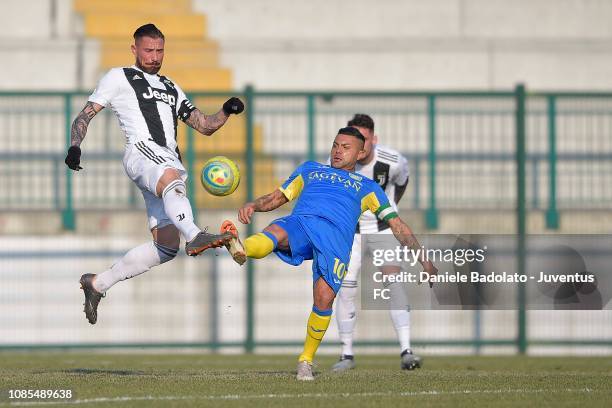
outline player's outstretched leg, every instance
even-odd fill
[[[161,189],[162,179],[158,183],[158,195],[161,190],[161,198],[163,202],[164,211],[169,219],[180,232],[187,242],[185,248],[187,255],[191,256],[195,256],[210,248],[220,247],[228,243],[233,237],[230,233],[220,234],[211,234],[201,230],[195,225],[191,205],[186,195],[186,187],[184,181],[178,177],[175,169],[167,169],[162,178],[168,183],[163,189]]]
[[[116,261],[109,269],[97,275],[93,274],[86,274],[81,277],[80,283],[85,295],[85,310],[86,316],[91,324],[95,324],[97,320],[97,309],[100,299],[106,291],[119,282],[142,274],[156,266],[172,260],[177,254],[178,248],[164,246],[154,241],[150,241],[133,248],[129,251],[121,258]],[[161,233],[158,229],[156,233]]]
[[[234,260],[240,265],[243,265],[246,261],[247,257],[246,252],[244,246],[240,240],[239,237],[237,228],[234,223],[226,219],[222,224],[220,231],[221,234],[230,233],[233,237],[225,246]]]
[[[274,251],[278,244],[278,240],[273,234],[268,231],[264,231],[250,236],[245,240],[244,244],[240,241],[237,228],[230,220],[225,220],[221,227],[221,233],[232,234],[232,239],[225,245],[234,260],[241,265],[245,263],[247,258],[261,259]]]
[[[85,314],[90,324],[94,325],[97,321],[97,308],[100,301],[104,294],[99,292],[94,288],[93,283],[96,274],[83,274],[80,279],[81,289],[83,290],[85,298],[84,309]]]
[[[210,234],[205,231],[200,231],[193,239],[186,243],[185,248],[187,255],[192,256],[196,256],[208,249],[213,248],[221,247],[227,245],[233,237],[230,233],[220,234]]]

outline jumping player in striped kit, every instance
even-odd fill
[[[194,256],[209,248],[224,246],[233,237],[231,233],[211,234],[201,230],[194,223],[193,214],[186,192],[185,182],[187,173],[181,162],[181,158],[176,139],[178,119],[208,137],[224,125],[231,114],[240,114],[244,109],[244,104],[234,96],[224,103],[220,111],[212,115],[205,115],[190,102],[180,87],[167,77],[158,74],[163,62],[165,37],[154,24],[146,24],[135,31],[131,50],[135,57],[135,63],[132,67],[113,68],[102,78],[83,109],[72,124],[71,143],[65,162],[68,167],[76,172],[80,170],[81,143],[85,137],[90,120],[107,105],[113,110],[126,137],[126,145],[123,162],[126,173],[142,192],[146,204],[149,227],[154,239],[130,250],[107,270],[99,274],[85,274],[79,279],[85,296],[85,316],[91,324],[96,324],[98,304],[104,293],[117,282],[137,276],[156,266],[173,259],[178,252],[181,234],[186,242],[185,250],[188,255]]]

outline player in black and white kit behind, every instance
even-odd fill
[[[393,234],[386,223],[379,222],[375,215],[367,211],[360,218],[354,240],[348,270],[337,297],[336,308],[336,316],[342,348],[340,360],[331,368],[335,371],[343,371],[354,367],[353,336],[356,319],[355,297],[358,291],[358,280],[362,262],[361,258],[362,244],[367,252],[376,249],[394,249],[395,245],[385,234]],[[393,209],[397,212],[397,203],[401,200],[409,181],[409,169],[407,159],[394,149],[377,144],[378,139],[374,132],[374,121],[370,116],[363,114],[356,114],[346,125],[355,127],[363,134],[366,140],[364,147],[367,156],[357,163],[355,171],[377,182],[385,192]],[[410,346],[410,319],[409,304],[401,283],[391,283],[386,287],[391,291],[390,314],[400,344],[401,368],[410,370],[421,366],[421,359],[412,353]],[[381,269],[384,274],[395,274],[400,272],[399,262],[386,262]]]
[[[134,66],[112,69],[103,77],[72,125],[71,134],[71,143],[65,162],[69,169],[80,171],[81,143],[85,137],[90,120],[107,105],[113,110],[126,137],[126,145],[123,162],[126,173],[142,192],[146,204],[149,227],[153,237],[152,241],[133,248],[107,270],[99,274],[85,274],[79,279],[85,296],[85,314],[91,324],[96,324],[98,303],[108,289],[118,282],[141,274],[153,267],[173,259],[177,255],[181,234],[186,242],[185,250],[188,255],[194,256],[209,248],[226,245],[233,237],[232,233],[210,234],[197,227],[194,222],[192,209],[186,194],[185,181],[188,175],[182,164],[176,138],[178,118],[202,134],[209,136],[225,124],[231,114],[239,114],[245,109],[240,99],[233,97],[224,103],[220,111],[212,115],[205,115],[190,102],[181,88],[168,78],[158,74],[163,62],[165,37],[154,24],[145,24],[134,32],[134,43],[131,48],[136,60]]]

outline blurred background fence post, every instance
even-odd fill
[[[555,95],[548,95],[547,99],[548,125],[548,141],[549,181],[549,193],[548,208],[546,212],[546,225],[548,229],[559,229],[559,216],[557,208],[557,160],[556,137],[556,122],[557,118],[556,109],[556,99]]]
[[[75,217],[73,207],[72,179],[73,175],[73,170],[65,167],[65,199],[64,208],[62,212],[62,225],[65,230],[75,230],[76,227],[75,222]],[[71,125],[73,120],[72,115],[72,94],[66,93],[64,96],[64,120],[65,122],[66,152],[71,145]]]
[[[316,148],[315,143],[316,133],[316,124],[315,119],[316,115],[315,106],[315,95],[310,93],[307,97],[307,118],[308,140],[308,160],[315,161],[316,159]]]
[[[428,113],[429,148],[429,206],[426,212],[426,226],[430,229],[438,229],[438,212],[436,206],[436,125],[436,95],[429,95],[427,99]]]
[[[246,106],[245,112],[246,114],[246,149],[245,153],[247,190],[246,201],[249,202],[253,201],[255,197],[254,188],[254,183],[257,176],[255,169],[254,144],[254,136],[255,128],[254,117],[257,104],[253,87],[249,85],[245,89],[244,93]],[[252,260],[248,259],[246,266],[246,332],[244,349],[248,353],[253,353],[255,346],[255,268]],[[253,223],[247,224],[247,236],[252,235],[255,231]]]
[[[517,182],[517,259],[517,272],[520,276],[524,276],[526,271],[526,256],[525,252],[526,238],[526,144],[525,129],[526,97],[525,87],[522,83],[515,87],[516,109],[516,160]],[[519,353],[525,354],[527,350],[527,325],[526,302],[526,286],[523,282],[518,284],[518,305],[517,309],[518,317],[517,322],[518,326],[517,331],[517,345]]]

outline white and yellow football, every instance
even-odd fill
[[[237,165],[231,160],[224,156],[217,156],[208,160],[203,166],[201,171],[200,180],[203,187],[210,193],[216,196],[225,196],[234,192],[238,186],[240,181],[240,173]]]

